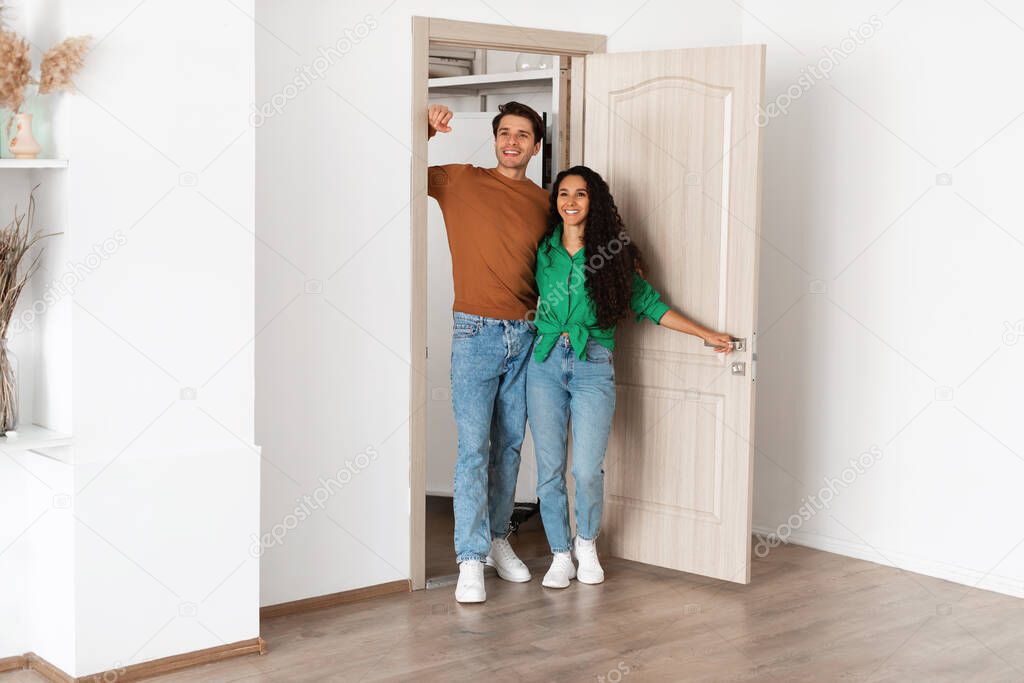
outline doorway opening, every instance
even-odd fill
[[[570,164],[571,58],[604,51],[605,36],[550,31],[416,17],[413,21],[413,150],[412,189],[413,275],[411,435],[410,573],[413,589],[444,585],[456,579],[457,567],[454,560],[452,494],[457,438],[449,390],[453,290],[450,257],[442,215],[436,203],[426,198],[427,166],[450,163],[467,163],[488,168],[496,165],[491,123],[499,105],[514,99],[535,108],[546,122],[545,144],[528,168],[527,177],[546,190],[559,170]],[[536,470],[531,437],[527,429],[515,499],[512,544],[524,561],[550,554],[537,511]],[[437,136],[427,145],[425,115],[429,104],[446,104],[454,113],[451,133]]]

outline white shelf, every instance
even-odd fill
[[[463,89],[486,88],[490,89],[525,84],[531,82],[552,82],[558,74],[558,69],[520,72],[432,78],[428,79],[428,89],[447,88],[459,88]]]
[[[48,168],[57,169],[67,169],[69,163],[67,159],[18,159],[4,158],[0,160],[0,169],[44,169]]]
[[[73,440],[71,436],[50,430],[38,425],[18,425],[17,437],[0,436],[0,452],[12,452],[54,448],[71,445]]]

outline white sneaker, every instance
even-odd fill
[[[484,564],[477,560],[468,560],[460,563],[459,568],[460,572],[455,594],[456,600],[461,603],[475,603],[484,602],[486,598],[484,582]]]
[[[569,586],[571,579],[576,578],[576,569],[569,552],[560,552],[554,554],[551,566],[543,578],[542,585],[549,588],[565,588]]]
[[[486,565],[495,567],[500,578],[512,582],[527,582],[531,580],[531,574],[528,568],[518,557],[507,540],[503,538],[497,538],[492,540],[490,552],[485,560]]]
[[[578,565],[577,579],[582,583],[589,584],[601,584],[604,580],[604,572],[598,559],[595,540],[585,540],[576,536],[575,543],[575,552]]]

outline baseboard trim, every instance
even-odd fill
[[[230,658],[251,654],[265,654],[267,650],[265,641],[260,637],[229,644],[166,657],[137,664],[115,670],[74,677],[32,652],[19,656],[0,658],[0,672],[29,669],[35,671],[51,683],[102,683],[113,675],[119,683],[129,683]],[[260,609],[260,618],[265,619],[313,611],[387,595],[411,591],[411,581],[405,579],[336,593],[267,606]]]
[[[946,580],[973,588],[991,591],[1019,598],[1024,598],[1024,581],[968,568],[888,550],[879,550],[863,543],[849,541],[803,531],[793,531],[786,541],[792,544],[872,562],[935,578]],[[777,536],[777,529],[754,525],[753,534],[766,538]],[[754,539],[755,548],[758,541]]]
[[[0,673],[27,668],[26,657],[24,654],[15,656],[0,658]]]
[[[0,672],[18,669],[29,669],[35,671],[51,683],[100,683],[114,679],[119,683],[125,683],[147,679],[157,676],[230,658],[251,654],[265,654],[266,646],[261,636],[252,639],[215,647],[170,656],[125,667],[78,677],[73,677],[36,654],[31,652],[19,657],[0,658]]]
[[[356,589],[261,607],[260,612],[261,619],[269,619],[287,615],[303,613],[327,608],[391,594],[412,591],[411,583],[408,579],[404,579]]]
[[[54,683],[77,683],[77,681],[89,681],[90,677],[81,677],[77,679],[34,653],[30,652],[25,654],[25,669],[33,670],[45,679]]]

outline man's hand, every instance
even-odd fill
[[[448,125],[454,113],[445,105],[434,104],[429,106],[427,115],[428,121],[428,139],[433,137],[438,132],[446,133],[453,129]]]

